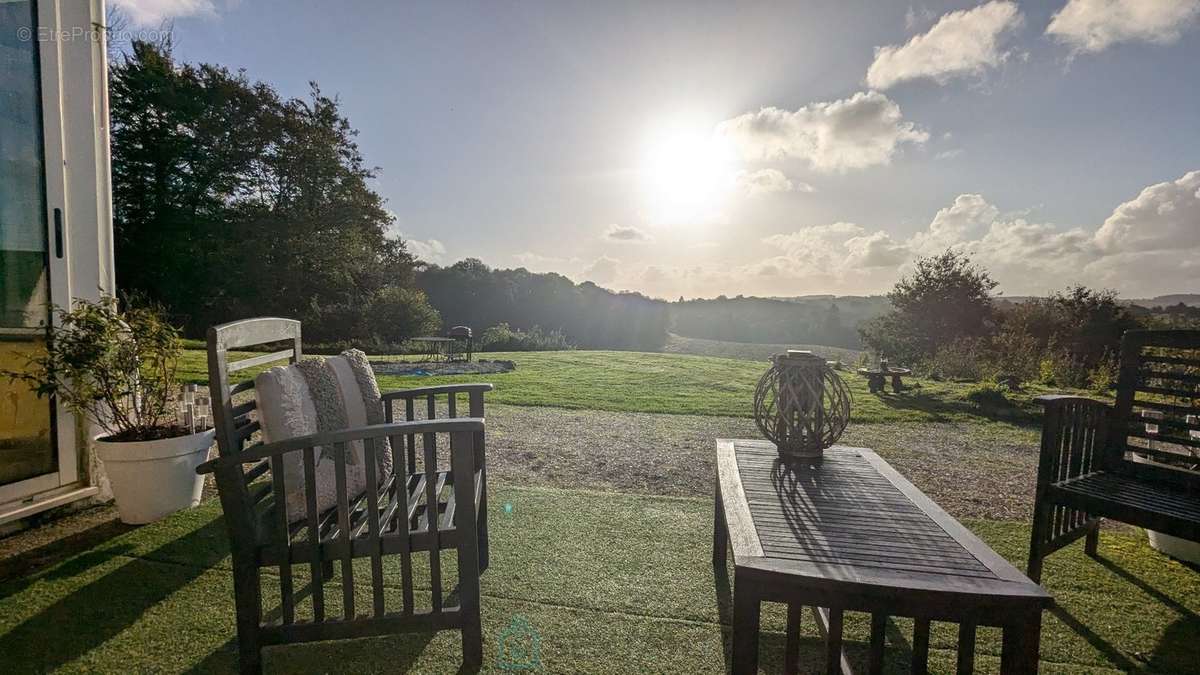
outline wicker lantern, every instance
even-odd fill
[[[777,354],[771,358],[772,365],[760,380],[755,391],[754,404],[755,421],[762,434],[775,444],[780,454],[786,457],[819,458],[823,449],[834,444],[844,431],[848,423],[850,410],[850,393],[841,378],[829,367],[824,359],[808,351],[790,350],[784,354]]]

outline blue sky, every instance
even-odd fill
[[[1200,172],[1200,1],[1062,0],[1047,2],[572,3],[560,2],[411,3],[184,0],[113,0],[145,27],[173,16],[178,57],[242,68],[288,95],[305,95],[309,79],[340,99],[369,162],[380,167],[377,186],[413,249],[442,264],[473,255],[494,266],[523,266],[665,297],[747,294],[875,293],[886,291],[918,256],[953,246],[972,252],[1010,294],[1044,293],[1073,282],[1112,287],[1131,297],[1200,290]]]

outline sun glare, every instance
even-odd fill
[[[727,144],[711,133],[711,128],[697,127],[691,128],[675,125],[652,135],[646,149],[642,172],[649,217],[660,224],[694,224],[711,219],[717,215],[733,184],[733,154]]]

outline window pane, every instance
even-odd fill
[[[28,329],[45,325],[48,319],[48,281],[40,91],[34,2],[0,0],[0,369],[21,369],[30,355],[44,344],[45,333]],[[52,435],[51,406],[45,399],[39,399],[26,387],[0,377],[0,486],[56,471],[57,459]]]
[[[48,317],[47,311],[48,291],[46,226],[39,76],[34,5],[28,1],[0,1],[0,89],[0,333],[5,328],[35,327],[44,325]]]

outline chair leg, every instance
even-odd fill
[[[262,671],[261,642],[259,634],[261,618],[261,589],[258,569],[252,564],[235,564],[234,573],[236,619],[240,672],[244,675],[260,675]]]
[[[1098,520],[1090,526],[1090,530],[1086,536],[1085,541],[1085,553],[1093,558],[1098,558],[1098,538],[1100,521]]]

